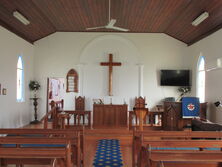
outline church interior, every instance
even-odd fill
[[[0,0],[0,7],[0,114],[0,167],[115,167],[222,167],[222,46],[222,0],[216,0],[105,0]]]

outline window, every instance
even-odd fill
[[[200,55],[197,65],[197,96],[198,98],[199,96],[200,102],[204,102],[205,100],[205,61],[204,56]]]
[[[19,56],[17,64],[17,102],[23,102],[24,100],[24,71],[22,58],[23,57]]]

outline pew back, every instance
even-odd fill
[[[159,141],[159,143],[164,143],[164,145],[167,140],[171,140],[175,142],[176,143],[180,143],[179,145],[185,140],[187,144],[187,142],[191,143],[196,140],[199,139],[203,139],[203,142],[199,140],[197,141],[202,142],[202,147],[206,147],[211,141],[212,143],[212,139],[214,139],[213,141],[217,140],[221,140],[222,138],[222,132],[208,132],[206,131],[202,132],[182,131],[134,131],[133,140],[133,148],[132,153],[133,151],[132,157],[133,165],[134,167],[137,163],[138,156],[143,146],[145,146],[150,144],[153,142]]]
[[[83,146],[81,146],[80,135],[80,131],[69,130],[55,129],[0,129],[0,135],[1,133],[0,141],[0,145],[4,146],[4,144],[13,144],[17,146],[15,147],[22,146],[22,147],[18,149],[26,149],[23,147],[27,147],[26,150],[31,149],[33,153],[29,153],[32,157],[35,152],[39,152],[38,149],[42,149],[46,151],[40,155],[44,155],[43,157],[39,155],[35,157],[38,158],[43,158],[47,152],[47,150],[53,154],[52,148],[58,150],[59,153],[62,148],[57,148],[58,144],[60,145],[63,144],[68,141],[70,144],[72,155],[72,159],[73,163],[79,166],[83,160]],[[11,154],[17,155],[16,149],[15,148],[7,148],[9,150],[11,149]],[[1,153],[0,151],[0,157],[2,157],[6,158],[2,151]],[[31,158],[27,155],[23,155],[23,159],[27,158]],[[4,147],[2,147],[2,149],[6,149]],[[13,158],[9,156],[8,158]],[[16,158],[16,156],[13,157]]]
[[[138,157],[138,161],[137,166],[140,167],[149,167],[153,166],[154,161],[155,162],[160,166],[160,165],[164,166],[163,164],[167,162],[172,162],[174,167],[177,164],[182,164],[177,162],[189,163],[187,166],[192,164],[198,166],[197,162],[209,163],[210,162],[222,162],[222,154],[221,147],[222,149],[222,144],[221,140],[158,140],[156,141],[152,140],[150,141],[145,141],[150,143],[146,146],[142,146],[140,153]]]

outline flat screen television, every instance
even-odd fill
[[[161,76],[160,79],[160,85],[163,86],[190,86],[190,70],[161,70],[160,73],[161,73],[160,76]]]

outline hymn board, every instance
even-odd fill
[[[113,66],[121,66],[121,63],[119,62],[113,62],[113,55],[111,54],[109,54],[109,62],[101,62],[100,65],[103,66],[108,66],[109,68],[109,96],[110,96],[114,95],[112,93],[112,84],[113,70]]]

